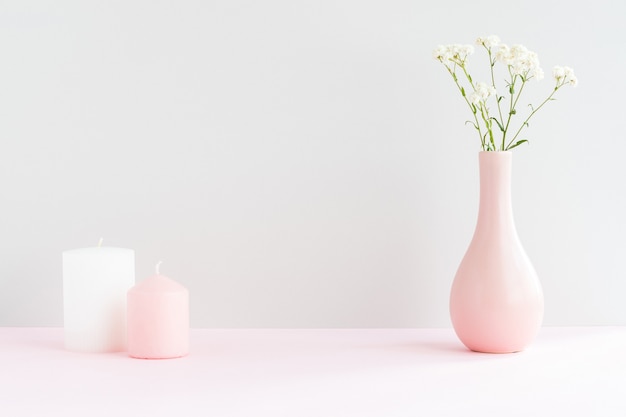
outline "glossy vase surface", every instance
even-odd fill
[[[480,196],[478,218],[473,238],[460,264],[453,282],[450,299],[450,312],[453,326],[458,337],[469,349],[480,352],[507,353],[521,351],[531,343],[539,331],[543,317],[544,304],[542,288],[535,271],[519,240],[514,222],[511,199],[511,182],[512,152],[479,152]]]

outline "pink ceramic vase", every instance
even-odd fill
[[[535,271],[519,240],[514,223],[511,201],[511,174],[512,152],[479,152],[480,182],[480,203],[477,223],[473,238],[455,276],[450,295],[450,314],[455,331],[461,341],[472,351],[495,353],[507,353],[521,351],[530,344],[538,332],[542,322],[544,306],[542,288]]]

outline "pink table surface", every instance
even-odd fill
[[[302,417],[374,416],[381,417],[406,416],[626,416],[626,327],[589,327],[559,328],[545,327],[531,348],[522,353],[497,355],[468,352],[458,341],[451,329],[193,329],[191,333],[191,353],[187,358],[166,360],[136,360],[123,354],[83,354],[64,351],[62,328],[0,328],[0,417],[36,416],[227,416],[279,416]]]

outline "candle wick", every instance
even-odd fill
[[[160,265],[161,265],[163,261],[159,261],[156,265],[155,270],[156,270],[156,274],[159,275],[160,275]]]
[[[98,247],[102,247],[101,246],[103,242],[103,238],[102,237],[99,239],[98,246]]]

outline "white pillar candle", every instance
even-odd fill
[[[97,247],[71,250],[63,252],[63,284],[65,345],[68,350],[90,352],[117,352],[126,350],[126,293],[135,284],[135,271],[134,250],[99,246]]]

